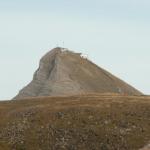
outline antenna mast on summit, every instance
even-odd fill
[[[59,47],[59,44],[57,42],[56,47]]]
[[[63,49],[64,47],[64,40],[63,42]]]

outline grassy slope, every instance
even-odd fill
[[[72,150],[136,150],[142,147],[147,144],[150,140],[150,97],[131,97],[115,95],[83,95],[85,96],[63,97],[46,97],[36,99],[32,99],[17,101],[12,101],[0,102],[0,150]]]

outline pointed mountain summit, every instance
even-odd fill
[[[105,70],[99,67],[90,61],[86,58],[80,53],[76,53],[63,48],[58,47],[53,49],[44,56],[41,58],[39,67],[37,71],[35,73],[32,81],[26,87],[22,89],[19,93],[14,99],[20,99],[29,97],[50,96],[74,95],[78,94],[99,93],[117,93],[129,95],[141,95],[142,93],[137,90],[123,81],[119,79]]]

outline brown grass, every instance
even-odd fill
[[[143,147],[150,141],[150,96],[126,96],[115,94],[89,94],[89,95],[62,97],[49,97],[33,98],[21,100],[0,102],[0,150],[73,150],[137,150]]]

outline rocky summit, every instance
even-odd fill
[[[39,67],[35,73],[32,81],[26,87],[22,89],[19,93],[14,99],[21,99],[30,97],[53,96],[65,96],[82,94],[93,93],[117,93],[127,95],[141,95],[142,93],[137,90],[123,81],[113,75],[105,70],[101,68],[89,60],[84,56],[80,53],[76,53],[67,49],[58,47],[53,49],[44,56],[41,58],[40,62]]]

